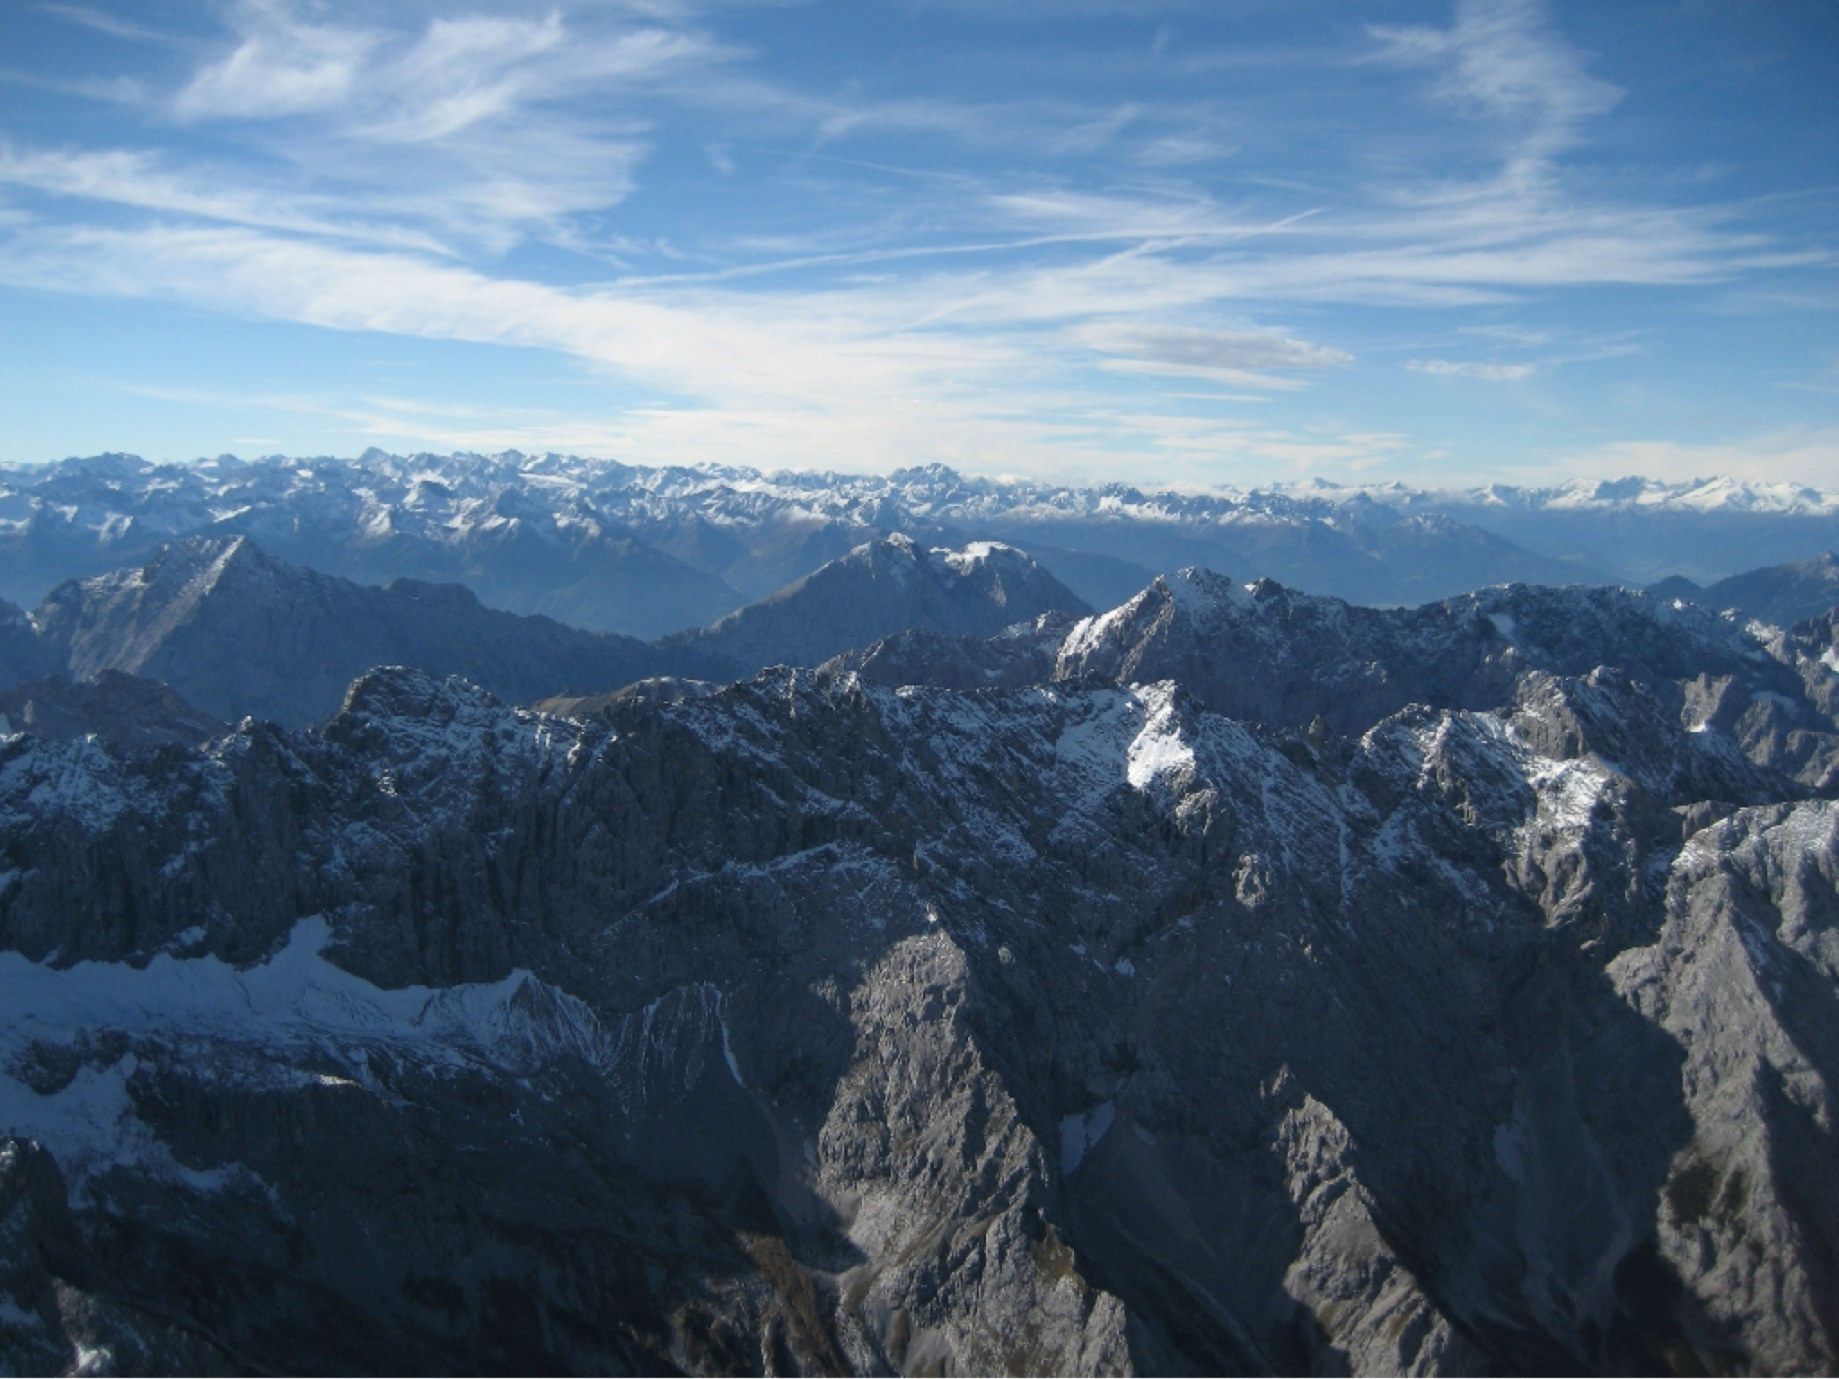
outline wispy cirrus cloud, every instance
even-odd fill
[[[1095,452],[1349,467],[1389,463],[1410,448],[1395,427],[1348,419],[1326,440],[1295,424],[1248,431],[1211,413],[1247,399],[1324,398],[1381,366],[1395,388],[1452,398],[1429,378],[1543,382],[1496,398],[1529,402],[1587,352],[1499,335],[1474,358],[1448,327],[1411,329],[1412,347],[1372,347],[1390,319],[1437,314],[1456,324],[1610,288],[1675,294],[1820,267],[1831,254],[1773,231],[1746,206],[1575,177],[1571,157],[1622,101],[1537,0],[1459,0],[1447,24],[1344,26],[1317,46],[1293,34],[1276,63],[1235,45],[1182,46],[1209,9],[1190,7],[1116,63],[1017,44],[1018,65],[946,66],[913,58],[839,69],[816,28],[794,62],[772,62],[763,21],[735,26],[722,6],[504,2],[463,16],[398,5],[237,0],[217,33],[167,50],[190,56],[132,77],[137,126],[116,145],[0,143],[0,280],[91,295],[177,301],[232,317],[544,351],[673,398],[639,415],[544,421],[545,435],[598,436],[722,455],[751,444],[779,454],[1018,455],[1090,447]],[[129,26],[109,10],[47,9],[91,30]],[[753,10],[795,27],[802,10]],[[1185,377],[1237,390],[1173,389]]]
[[[1460,0],[1450,28],[1373,26],[1369,31],[1382,45],[1382,59],[1429,67],[1439,72],[1431,91],[1436,98],[1481,112],[1503,123],[1513,144],[1504,170],[1512,181],[1539,177],[1552,157],[1577,143],[1588,120],[1608,112],[1623,97],[1622,89],[1589,73],[1580,54],[1553,31],[1546,6],[1538,0]]]
[[[223,117],[262,118],[338,109],[352,94],[362,71],[384,36],[371,30],[298,22],[279,4],[246,0],[235,13],[242,40],[224,59],[205,66],[175,98],[172,109],[182,120]]]
[[[38,8],[61,19],[110,36],[139,43],[149,43],[164,46],[174,42],[171,35],[157,28],[132,21],[86,5],[58,3],[47,3],[42,0]]]
[[[431,19],[416,32],[365,22],[366,10],[347,22],[304,20],[283,0],[243,0],[232,12],[235,43],[202,63],[170,100],[170,113],[184,124],[243,131],[244,142],[264,155],[269,174],[346,201],[357,214],[413,221],[423,233],[500,254],[524,239],[566,239],[569,217],[614,207],[631,192],[635,167],[646,155],[649,118],[636,110],[645,84],[686,68],[719,64],[725,51],[696,32],[647,21],[578,28],[555,9],[536,17],[481,16]]]
[[[226,172],[171,171],[159,154],[136,150],[74,151],[68,150],[23,152],[0,143],[0,184],[25,187],[54,195],[174,213],[186,217],[313,236],[443,253],[442,243],[431,235],[384,220],[368,222],[346,218],[350,208],[342,199],[328,196],[277,195],[239,188],[237,178]]]

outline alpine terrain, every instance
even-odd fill
[[[0,609],[11,681],[0,729],[0,1363],[16,1372],[1215,1373],[1831,1372],[1839,1343],[1839,612],[1781,628],[1622,588],[1506,585],[1390,610],[1184,568],[1097,615],[1022,553],[991,544],[932,550],[925,531],[868,545],[712,629],[648,645],[514,617],[427,584],[370,588],[275,561],[237,534],[169,545],[142,567],[62,586],[32,617]],[[284,686],[339,636],[378,655],[323,716],[305,697],[244,717],[211,686]]]

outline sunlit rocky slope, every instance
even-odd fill
[[[705,1372],[1824,1372],[1839,1363],[1839,1179],[1833,1096],[1839,1073],[1839,653],[1832,616],[1783,631],[1620,590],[1491,589],[1414,610],[1378,611],[1186,570],[1099,616],[1046,611],[992,638],[908,632],[810,669],[779,668],[707,693],[640,687],[574,719],[534,713],[412,668],[369,671],[316,733],[250,723],[200,748],[18,733],[0,742],[0,1233],[0,1353],[14,1369]]]

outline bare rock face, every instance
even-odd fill
[[[1829,1240],[1839,1223],[1830,1194],[1834,1075],[1839,1072],[1839,912],[1834,905],[1839,816],[1831,802],[1742,810],[1690,836],[1668,879],[1667,919],[1652,943],[1620,954],[1608,971],[1620,994],[1676,1039],[1685,1054],[1680,1078],[1696,1132],[1671,1163],[1656,1232],[1659,1253],[1699,1305],[1694,1321],[1708,1344],[1764,1371],[1793,1372],[1839,1330],[1839,1274],[1830,1251],[1803,1257],[1799,1239]],[[1773,1300],[1763,1316],[1742,1301],[1766,1296]]]
[[[248,724],[203,746],[124,751],[99,738],[0,737],[0,1085],[0,1127],[38,1168],[0,1168],[0,1227],[11,1231],[0,1339],[16,1368],[68,1368],[103,1348],[120,1369],[689,1372],[1822,1372],[1839,1364],[1839,1176],[1833,1100],[1839,1069],[1839,820],[1818,762],[1831,734],[1831,628],[1761,633],[1636,597],[1505,589],[1385,617],[1197,578],[1167,582],[1105,620],[1032,622],[986,645],[920,636],[824,667],[566,705],[572,719],[508,707],[469,682],[396,668],[365,673],[319,732]],[[945,654],[964,687],[876,683],[868,672]],[[1316,666],[1337,697],[1306,698]]]
[[[1052,1201],[1045,1148],[1024,1123],[998,1072],[986,1065],[969,1024],[971,965],[947,932],[935,929],[896,945],[852,1001],[857,1049],[818,1139],[825,1188],[852,1208],[848,1234],[865,1261],[838,1280],[844,1296],[839,1319],[857,1370],[918,1372],[937,1367],[988,1373],[1122,1373],[1129,1367],[1125,1312],[1116,1299],[1089,1286],[1046,1209]]]
[[[1374,1204],[1359,1180],[1348,1130],[1327,1107],[1299,1089],[1286,1073],[1279,1073],[1273,1090],[1287,1108],[1273,1130],[1271,1152],[1280,1157],[1287,1176],[1286,1187],[1302,1228],[1301,1246],[1285,1277],[1285,1291],[1310,1311],[1323,1345],[1344,1355],[1348,1371],[1361,1374],[1471,1373],[1487,1367],[1488,1357],[1460,1333],[1388,1242],[1373,1216]]]

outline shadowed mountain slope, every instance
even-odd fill
[[[0,690],[56,671],[61,667],[56,653],[41,640],[28,616],[14,605],[0,599]]]
[[[665,638],[658,645],[668,652],[683,651],[723,663],[741,675],[771,664],[812,666],[844,651],[912,627],[950,635],[985,636],[1050,611],[1080,614],[1091,611],[1086,603],[1023,552],[999,543],[973,543],[960,550],[924,549],[910,537],[898,535],[862,545],[764,600],[736,611],[709,628]]]
[[[71,681],[60,675],[47,676],[0,692],[0,727],[52,740],[76,738],[92,733],[127,752],[167,744],[199,745],[229,731],[227,725],[193,708],[165,684],[106,668],[89,680]]]
[[[526,617],[485,608],[465,587],[398,580],[385,589],[365,586],[271,558],[244,537],[189,538],[163,547],[146,566],[60,585],[34,614],[41,641],[70,675],[84,679],[110,668],[165,681],[189,702],[228,720],[250,715],[297,726],[334,712],[350,679],[377,664],[409,664],[437,674],[460,673],[513,701],[622,684],[662,669],[658,652],[630,638],[581,631],[540,616]]]
[[[350,680],[373,665],[406,664],[437,675],[460,674],[515,703],[563,695],[610,694],[637,680],[664,675],[734,680],[771,664],[814,664],[839,651],[909,627],[980,636],[1051,609],[1088,612],[1081,600],[1021,552],[993,543],[925,552],[904,536],[865,545],[760,603],[740,610],[710,629],[682,633],[653,644],[486,608],[464,587],[398,579],[386,588],[369,587],[272,558],[245,538],[189,538],[163,546],[146,565],[64,584],[50,594],[31,619],[0,608],[0,628],[14,681],[55,671],[83,680],[112,669],[161,680],[207,711],[232,720],[249,714],[296,726],[332,713]]]
[[[1816,558],[1744,572],[1702,587],[1683,577],[1675,575],[1649,589],[1658,596],[1687,599],[1714,609],[1734,608],[1747,616],[1784,627],[1818,616],[1839,604],[1839,554],[1829,552]]]

